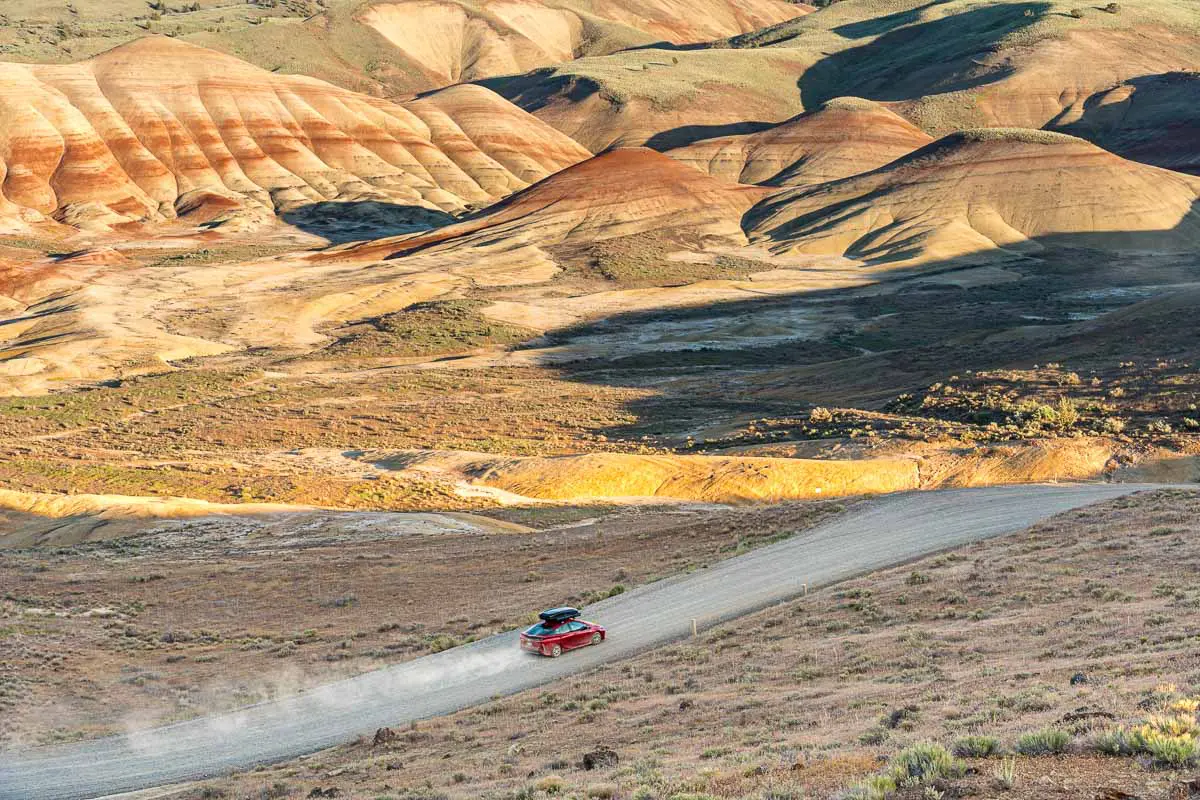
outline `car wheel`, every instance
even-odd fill
[[[560,657],[563,651],[561,645],[556,644],[549,650],[549,656],[555,658]]]
[[[602,635],[598,632],[594,632],[591,638],[591,644],[595,645],[599,644],[602,640]]]

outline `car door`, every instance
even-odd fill
[[[569,628],[569,634],[567,638],[567,644],[563,647],[572,648],[576,648],[584,645],[590,640],[590,631],[586,625],[577,621],[568,622]]]

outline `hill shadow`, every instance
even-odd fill
[[[301,206],[281,213],[281,219],[305,232],[324,238],[335,244],[420,232],[442,227],[459,221],[449,213],[420,206],[377,201],[325,201]]]
[[[971,89],[1002,79],[1010,70],[994,70],[972,75],[972,58],[995,50],[1001,39],[1032,24],[1051,7],[1044,1],[975,7],[958,14],[917,24],[908,24],[911,12],[843,27],[852,29],[850,35],[864,38],[874,30],[886,31],[871,42],[829,55],[805,71],[797,82],[805,108],[814,108],[833,97],[849,95],[879,101],[899,101],[922,95]]]
[[[836,33],[847,38],[855,39],[881,35],[900,27],[908,26],[919,21],[922,12],[930,8],[947,3],[953,0],[932,0],[926,4],[891,14],[867,19],[835,27],[831,29]]]
[[[655,42],[638,45],[634,45],[615,52],[624,52],[648,50],[660,50],[678,52],[683,52],[709,49],[713,49],[713,43],[708,41],[680,44],[662,40]]]
[[[703,125],[686,125],[659,132],[648,139],[645,146],[660,152],[674,148],[686,146],[699,141],[726,136],[753,134],[772,128],[781,123],[774,123],[762,121],[748,121],[735,123]]]
[[[570,102],[577,103],[601,92],[602,88],[598,82],[583,76],[572,74],[558,74],[556,67],[544,67],[520,74],[481,79],[473,82],[493,91],[524,110],[531,113],[543,108],[553,99],[561,97]]]
[[[1035,240],[1046,249],[1037,258],[1019,257],[990,266],[965,266],[955,259],[916,268],[894,263],[881,273],[882,283],[620,314],[554,332],[529,347],[552,345],[558,358],[575,348],[581,357],[551,364],[563,378],[582,383],[641,390],[644,394],[624,405],[631,421],[603,430],[608,439],[680,441],[688,434],[735,418],[804,416],[814,404],[879,410],[897,397],[963,372],[1028,367],[1057,360],[1114,365],[1127,360],[1161,357],[1200,358],[1194,311],[1185,301],[1166,305],[1147,317],[1146,331],[1138,331],[1140,315],[1106,324],[1107,316],[1166,291],[1173,285],[1195,297],[1200,280],[1200,261],[1189,255],[1152,256],[1095,250],[1088,236],[1059,235]],[[1148,249],[1185,234],[1193,238],[1193,253],[1200,250],[1200,207],[1197,203],[1177,228],[1159,231],[1127,231],[1120,234],[1131,251]],[[1002,268],[999,281],[974,280],[972,269],[994,270]],[[777,334],[753,338],[756,328]],[[736,340],[741,330],[751,331],[743,344]],[[785,335],[789,324],[797,335]]]
[[[1082,115],[1070,123],[1060,124],[1061,117],[1047,124],[1048,128],[1084,138],[1123,158],[1200,176],[1200,73],[1174,72],[1130,78],[1120,85],[1131,89],[1129,96],[1120,102],[1109,102],[1109,90],[1096,93],[1085,100]]]

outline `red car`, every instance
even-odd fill
[[[599,625],[578,619],[580,612],[573,608],[557,608],[539,613],[540,622],[522,633],[520,639],[520,646],[522,650],[551,657],[558,657],[566,650],[584,646],[598,644],[606,638],[606,629]]]

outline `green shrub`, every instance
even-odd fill
[[[897,787],[896,783],[890,775],[879,775],[866,778],[847,792],[845,796],[846,800],[886,800],[888,795],[896,791]]]
[[[1064,396],[1059,399],[1055,410],[1056,421],[1059,428],[1066,429],[1073,427],[1079,420],[1080,414],[1074,402],[1070,399]]]
[[[453,648],[458,645],[458,641],[452,636],[445,634],[437,634],[428,639],[428,647],[432,653],[436,653]]]
[[[596,800],[613,800],[617,795],[618,791],[616,785],[605,783],[603,784],[596,784],[590,785],[587,789],[587,797]]]
[[[1057,729],[1046,729],[1041,731],[1025,734],[1019,738],[1015,748],[1018,753],[1029,756],[1057,755],[1065,752],[1071,741],[1071,735],[1065,731]]]
[[[986,758],[1000,754],[1000,743],[996,737],[976,735],[970,735],[957,740],[952,747],[953,754],[959,757]]]
[[[1148,754],[1156,765],[1174,768],[1190,766],[1200,761],[1200,747],[1197,743],[1200,735],[1200,725],[1193,712],[1150,715],[1145,722],[1128,733],[1129,743],[1135,751]]]
[[[1194,766],[1200,758],[1200,750],[1195,739],[1183,736],[1172,736],[1164,734],[1154,734],[1141,738],[1141,747],[1152,759],[1156,765],[1176,769]]]
[[[921,742],[903,750],[893,759],[889,770],[891,778],[898,784],[927,783],[937,779],[952,777],[962,773],[962,767],[945,747],[933,742]]]
[[[1116,728],[1099,734],[1093,742],[1094,749],[1103,754],[1113,756],[1131,756],[1136,750],[1127,733],[1123,728]]]

